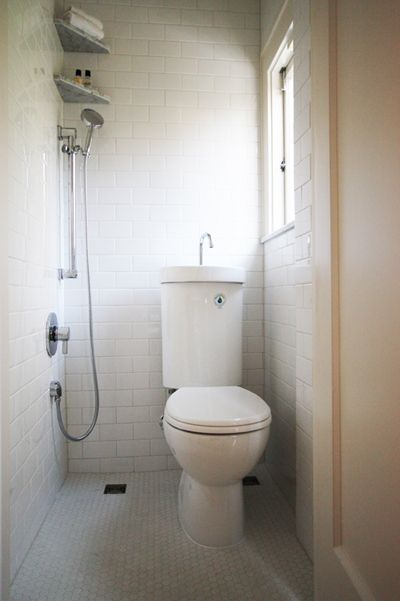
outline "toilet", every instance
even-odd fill
[[[181,266],[160,269],[162,324],[163,385],[172,391],[165,408],[163,424],[166,441],[178,463],[183,469],[178,492],[178,511],[181,524],[188,537],[197,544],[217,548],[228,547],[240,543],[244,536],[243,477],[253,469],[261,456],[268,441],[271,416],[270,408],[258,395],[240,387],[242,376],[242,321],[243,299],[242,285],[245,281],[245,269],[237,267],[203,266]]]

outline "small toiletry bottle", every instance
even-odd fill
[[[82,72],[81,69],[76,69],[75,77],[74,79],[76,83],[83,84]]]
[[[89,70],[85,70],[85,75],[83,83],[84,83],[85,87],[90,87],[91,85],[91,71]]]

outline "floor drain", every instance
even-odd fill
[[[125,494],[126,492],[127,485],[125,484],[107,484],[104,490],[104,494]]]
[[[255,485],[260,485],[260,483],[257,477],[255,476],[245,476],[242,481],[244,486]]]

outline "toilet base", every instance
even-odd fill
[[[179,517],[183,528],[188,537],[196,543],[207,547],[220,548],[236,545],[241,542],[244,536],[244,506],[242,481],[224,486],[211,486],[199,483],[183,470],[180,482],[178,500]]]

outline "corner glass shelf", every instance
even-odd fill
[[[54,22],[56,28],[63,48],[66,52],[76,52],[99,53],[110,53],[110,48],[97,39],[84,32],[61,19],[55,19]]]
[[[110,97],[102,94],[94,89],[86,87],[60,75],[54,75],[54,81],[64,102],[81,103],[110,104]]]

